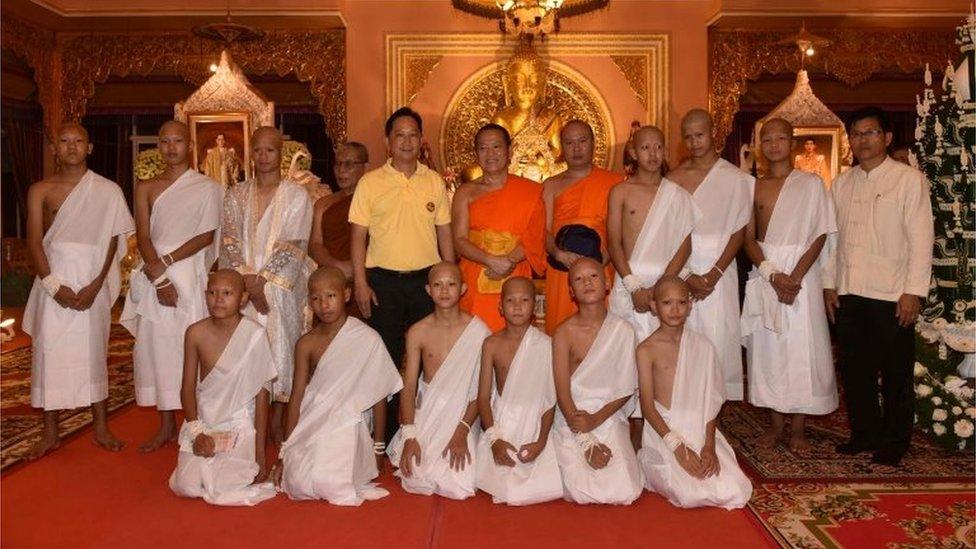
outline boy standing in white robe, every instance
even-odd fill
[[[570,292],[578,305],[578,312],[559,325],[553,336],[553,374],[559,410],[553,434],[553,444],[563,480],[565,499],[578,503],[631,504],[642,492],[642,476],[630,438],[627,419],[633,410],[637,383],[634,330],[626,321],[607,311],[605,301],[609,286],[602,265],[589,258],[580,258],[569,269]]]
[[[156,407],[160,415],[160,426],[155,435],[139,447],[142,452],[153,451],[177,437],[175,410],[180,409],[180,387],[183,365],[183,337],[189,325],[207,316],[205,293],[208,272],[216,259],[215,231],[219,228],[222,203],[222,187],[217,183],[189,167],[189,152],[191,144],[186,124],[168,120],[159,131],[159,150],[167,166],[162,175],[136,184],[134,192],[137,244],[143,263],[140,269],[132,273],[129,292],[119,321],[136,337],[133,351],[136,405]]]
[[[280,451],[281,461],[275,469],[275,479],[291,499],[324,499],[335,505],[360,505],[363,501],[378,499],[388,495],[387,491],[371,482],[378,474],[385,452],[386,399],[402,388],[402,381],[378,333],[358,319],[346,316],[346,306],[351,296],[344,273],[336,267],[324,267],[315,271],[309,278],[309,305],[320,322],[298,341],[295,352],[296,366],[286,417],[286,439]],[[369,417],[372,410],[373,435],[369,430]]]
[[[411,326],[406,335],[406,348],[404,384],[400,400],[400,428],[391,440],[388,452],[405,491],[425,495],[436,494],[453,499],[465,499],[475,494],[474,446],[477,439],[477,397],[481,348],[490,331],[480,319],[460,310],[458,301],[466,288],[459,269],[455,263],[442,262],[430,267],[426,289],[434,303],[435,311]]]
[[[282,180],[280,166],[283,139],[279,131],[272,127],[263,127],[255,131],[251,139],[255,178],[238,184],[226,192],[222,215],[220,267],[238,270],[244,277],[250,300],[244,313],[266,327],[278,376],[272,390],[272,416],[270,426],[272,440],[279,444],[284,438],[284,408],[291,391],[294,345],[306,328],[305,314],[307,283],[311,262],[307,257],[307,245],[312,219],[312,204],[304,187],[292,181]]]
[[[118,185],[88,170],[86,157],[93,151],[86,130],[76,123],[59,126],[52,148],[61,168],[57,174],[31,186],[28,193],[28,246],[37,276],[32,287],[23,318],[24,331],[32,337],[31,406],[44,409],[42,438],[28,452],[32,460],[59,446],[58,410],[92,406],[95,443],[106,449],[117,452],[124,445],[107,428],[108,379],[106,365],[112,306],[120,291],[120,272],[118,262],[126,251],[125,236],[133,231],[133,221]]]
[[[637,348],[642,413],[646,421],[639,458],[648,490],[659,493],[680,508],[715,506],[731,509],[743,507],[751,497],[752,485],[738,466],[732,449],[716,426],[717,416],[724,402],[724,384],[713,345],[705,337],[686,326],[691,304],[690,288],[684,280],[668,276],[661,279],[656,287],[652,306],[661,323],[660,327]]]
[[[266,482],[265,451],[269,404],[269,387],[275,376],[265,330],[256,322],[242,315],[239,308],[247,297],[242,277],[234,271],[222,270],[211,275],[208,283],[206,301],[211,316],[191,325],[186,331],[184,349],[184,373],[181,394],[185,421],[179,433],[179,453],[177,466],[169,480],[169,486],[178,496],[199,497],[214,505],[254,505],[275,496],[274,484]]]
[[[772,413],[771,426],[759,441],[769,447],[783,434],[786,413],[792,415],[789,447],[796,452],[811,448],[804,434],[805,414],[828,414],[837,408],[838,399],[827,319],[822,298],[821,270],[815,267],[828,235],[837,231],[832,201],[819,177],[793,168],[791,161],[793,127],[786,121],[778,118],[767,121],[762,127],[760,137],[762,152],[768,162],[768,175],[756,184],[754,216],[746,230],[746,251],[757,269],[753,270],[747,284],[742,319],[742,333],[749,364],[749,401],[756,406],[770,408]]]
[[[689,326],[708,338],[715,346],[725,382],[725,393],[730,400],[742,400],[744,393],[740,335],[740,316],[736,256],[743,243],[745,228],[751,216],[754,178],[719,156],[714,145],[714,127],[709,113],[701,109],[691,109],[682,120],[682,138],[691,156],[667,175],[691,194],[700,214],[692,235],[692,252],[682,276],[689,284],[695,304],[688,321]]]
[[[505,328],[485,339],[482,351],[478,404],[482,425],[485,429],[479,440],[475,462],[477,487],[492,495],[492,502],[513,505],[527,505],[557,499],[563,495],[562,482],[553,447],[549,443],[556,402],[552,373],[550,338],[532,325],[536,291],[532,281],[523,277],[512,277],[503,284],[499,309],[506,322]]]

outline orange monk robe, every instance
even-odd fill
[[[609,195],[611,188],[622,180],[622,176],[594,166],[589,175],[567,188],[554,198],[553,207],[552,233],[553,238],[564,225],[579,224],[590,227],[600,235],[602,249],[607,250],[607,234],[606,221]],[[552,334],[558,325],[577,311],[577,306],[569,294],[568,273],[550,267],[546,274],[545,297],[546,301],[545,324],[546,332]],[[612,266],[607,263],[607,281],[612,280]]]
[[[526,259],[517,264],[510,276],[532,277],[532,271],[543,273],[545,268],[544,239],[545,215],[541,196],[542,186],[530,180],[510,174],[502,188],[480,196],[469,204],[469,226],[468,239],[480,249],[496,255],[508,253],[521,243]],[[460,308],[479,317],[495,332],[504,326],[504,320],[499,311],[500,293],[503,280],[491,280],[485,274],[485,268],[482,264],[462,258],[459,265],[468,290],[460,300]]]

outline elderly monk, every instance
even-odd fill
[[[221,184],[189,167],[189,153],[192,146],[187,125],[176,121],[167,121],[159,130],[159,148],[167,168],[159,176],[137,184],[134,190],[134,204],[137,242],[143,265],[139,271],[133,273],[120,321],[135,337],[133,352],[136,403],[141,406],[155,406],[160,413],[160,427],[155,435],[139,448],[144,452],[152,451],[177,438],[175,412],[181,408],[180,394],[183,368],[184,335],[187,327],[207,316],[205,297],[208,273],[216,260],[217,252],[215,233],[220,226],[223,192]]]
[[[356,142],[350,142],[340,145],[337,151],[333,169],[339,191],[321,198],[315,201],[312,226],[308,247],[309,256],[321,267],[334,267],[340,269],[348,280],[352,280],[353,273],[350,249],[350,226],[348,220],[348,215],[354,192],[361,177],[365,174],[368,163],[368,151],[363,144]],[[361,316],[355,300],[350,299],[346,305],[346,314],[357,317]]]
[[[546,231],[545,244],[550,260],[550,267],[547,272],[545,288],[546,304],[545,328],[550,335],[559,324],[578,310],[569,291],[567,269],[582,256],[579,252],[561,248],[558,239],[563,228],[591,230],[599,236],[599,251],[593,250],[592,256],[604,265],[608,263],[606,222],[608,199],[611,188],[623,179],[618,174],[593,166],[594,133],[591,127],[584,121],[573,120],[565,124],[560,135],[564,158],[567,165],[567,170],[545,181],[542,194],[546,218]],[[606,278],[611,279],[609,266]]]
[[[78,124],[64,124],[58,130],[52,148],[60,167],[58,173],[31,186],[28,193],[28,246],[37,276],[30,293],[23,320],[24,331],[32,337],[31,406],[44,409],[42,438],[31,448],[30,458],[38,457],[59,446],[58,411],[91,405],[95,443],[106,449],[117,452],[124,444],[109,431],[107,424],[108,379],[106,366],[111,307],[120,292],[120,276],[118,262],[125,250],[125,235],[133,231],[133,221],[118,185],[87,169],[87,157],[92,150],[87,131]]]
[[[751,217],[754,178],[720,157],[714,147],[714,123],[706,110],[693,109],[684,116],[681,127],[683,141],[690,154],[677,168],[668,173],[668,177],[689,192],[701,215],[693,230],[691,255],[681,275],[689,284],[695,304],[688,318],[688,326],[709,339],[716,348],[725,383],[725,393],[728,400],[742,400],[744,391],[740,339],[740,317],[737,267],[734,260],[743,243],[746,226]]]
[[[541,272],[545,269],[542,248],[544,220],[544,210],[541,198],[542,187],[533,181],[508,173],[511,140],[507,130],[496,124],[489,124],[482,127],[475,136],[476,156],[483,175],[475,181],[463,184],[456,192],[452,208],[453,231],[455,247],[461,257],[460,265],[467,290],[460,302],[461,309],[481,318],[494,333],[506,325],[499,309],[502,284],[510,277],[515,276],[531,278],[532,269]]]
[[[272,127],[262,127],[253,134],[251,141],[255,178],[236,185],[225,194],[220,261],[221,268],[231,268],[243,274],[250,301],[243,312],[266,328],[277,373],[272,392],[271,437],[278,444],[284,439],[283,412],[290,394],[294,363],[293,354],[295,343],[306,328],[305,315],[307,279],[311,271],[306,252],[312,217],[312,204],[304,187],[295,182],[281,179],[280,162],[283,139],[279,131]]]

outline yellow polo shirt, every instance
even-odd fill
[[[450,206],[445,184],[440,175],[419,162],[416,172],[409,178],[392,167],[390,160],[381,167],[366,173],[357,184],[349,210],[348,222],[368,228],[369,239],[365,263],[366,268],[375,267],[398,271],[410,271],[422,269],[440,261],[435,226],[450,224]]]

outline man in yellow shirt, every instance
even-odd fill
[[[445,184],[440,175],[418,161],[422,143],[422,118],[414,111],[405,107],[394,112],[385,124],[385,141],[391,158],[381,167],[365,174],[357,185],[349,211],[351,256],[355,299],[365,320],[380,334],[395,364],[401,368],[404,351],[406,329],[433,311],[433,303],[425,288],[430,266],[441,261],[455,261],[451,232],[450,204]],[[388,437],[399,428],[396,421],[387,421]],[[395,398],[389,409],[395,419],[397,402]]]

